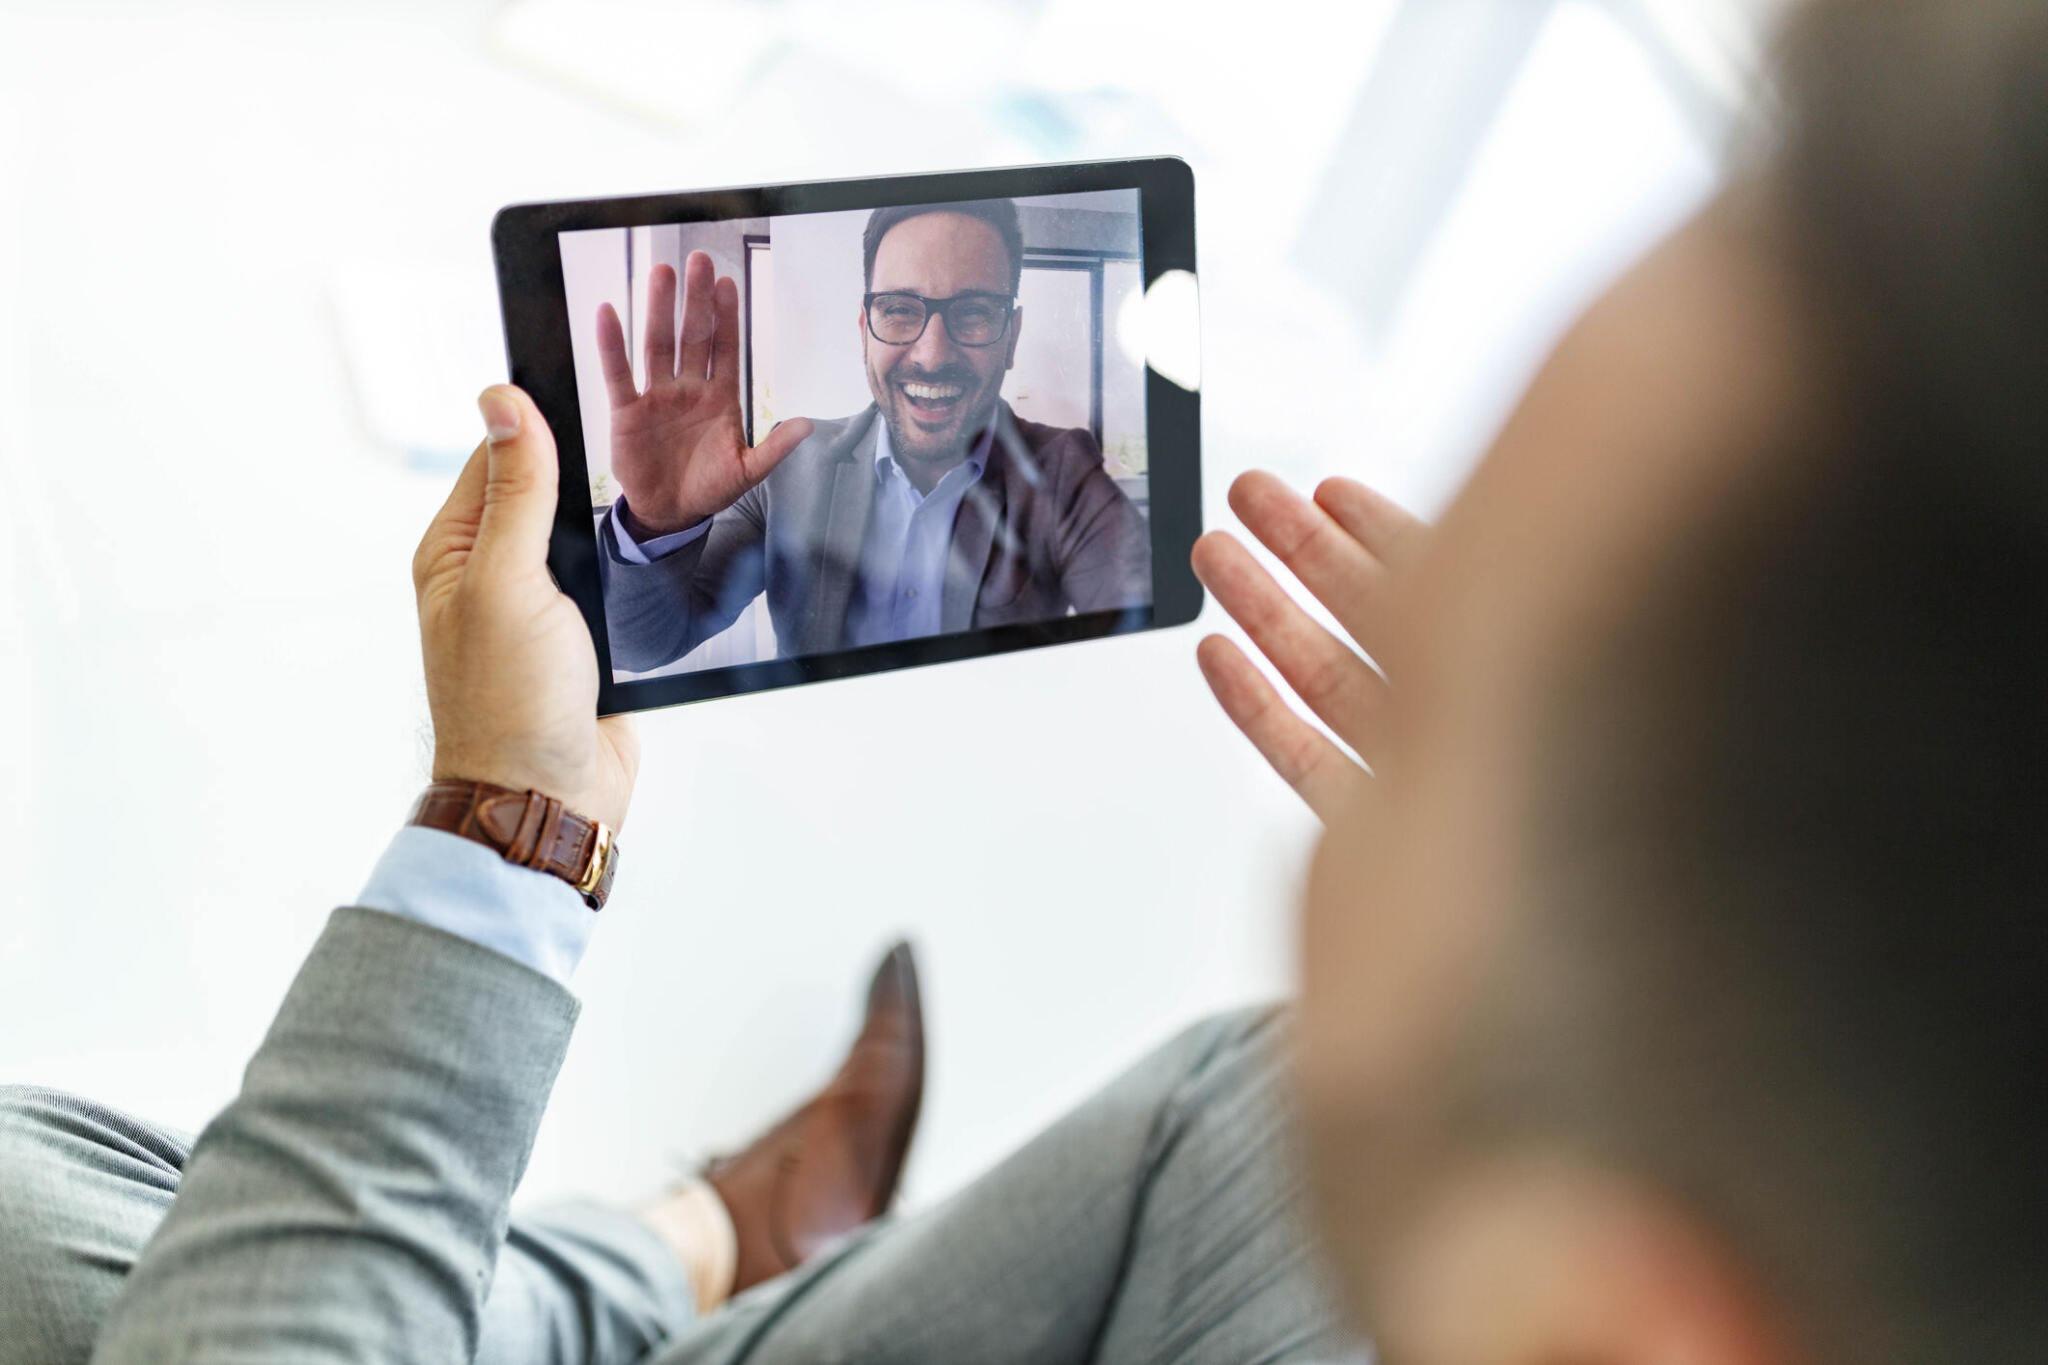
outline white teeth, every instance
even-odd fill
[[[944,401],[958,398],[964,393],[964,389],[957,386],[939,386],[907,382],[902,386],[906,394],[915,399],[930,401]]]

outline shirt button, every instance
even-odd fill
[[[917,597],[917,590],[913,587],[905,590],[905,594],[906,598],[913,600]]]

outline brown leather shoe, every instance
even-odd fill
[[[734,1293],[792,1269],[887,1209],[893,1199],[922,1104],[925,1048],[917,972],[911,946],[900,941],[888,953],[872,978],[863,1025],[837,1073],[821,1091],[738,1154],[712,1162],[704,1175],[731,1214],[739,1243]]]

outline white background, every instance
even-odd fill
[[[1590,0],[1562,0],[1501,102],[1391,307],[1365,317],[1300,243],[1370,228],[1414,204],[1394,191],[1354,220],[1308,221],[1362,155],[1351,114],[1387,31],[1393,0],[1194,7],[1119,0],[830,4],[90,3],[0,3],[0,1079],[52,1082],[191,1127],[223,1103],[328,907],[353,895],[425,773],[426,740],[407,561],[475,428],[474,391],[503,374],[486,229],[500,204],[524,200],[1115,154],[1181,153],[1199,179],[1210,518],[1235,472],[1265,464],[1302,483],[1341,470],[1431,513],[1452,493],[1547,341],[1601,280],[1712,185],[1710,142],[1628,28]],[[950,1189],[1157,1039],[1203,1011],[1288,990],[1294,890],[1313,825],[1213,711],[1185,630],[681,709],[643,718],[646,768],[625,838],[622,880],[577,982],[586,1012],[534,1162],[528,1190],[637,1194],[682,1156],[742,1137],[821,1078],[844,1041],[869,959],[900,931],[919,943],[934,1033],[927,1117],[910,1178],[914,1203]],[[977,60],[896,74],[875,55],[908,29]]]

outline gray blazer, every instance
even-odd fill
[[[563,986],[488,949],[394,916],[359,908],[336,911],[291,988],[235,1099],[202,1133],[188,1161],[173,1205],[126,1280],[96,1345],[95,1365],[169,1365],[189,1361],[468,1361],[477,1353],[485,1301],[508,1225],[508,1209],[579,1011]]]
[[[749,603],[765,592],[780,657],[822,653],[841,648],[877,480],[874,467],[878,410],[872,406],[850,418],[825,421],[760,484],[714,518],[710,530],[687,547],[644,566],[620,558],[611,517],[600,524],[600,562],[612,662],[620,668],[641,672],[668,664],[732,624]],[[952,632],[1151,604],[1150,532],[1144,517],[1108,475],[1091,433],[1024,421],[1002,402],[989,466],[963,502],[955,524],[941,607],[942,631]]]

